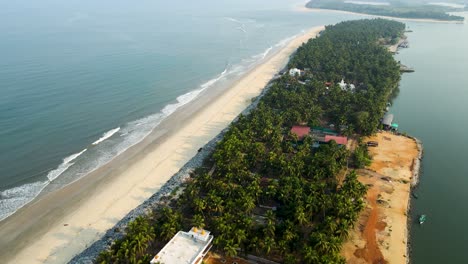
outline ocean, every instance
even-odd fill
[[[47,0],[38,2],[24,1],[12,1],[2,4],[0,11],[0,94],[0,220],[4,219],[38,196],[58,189],[73,182],[105,164],[130,147],[139,142],[152,131],[157,129],[159,123],[182,106],[213,89],[229,85],[249,69],[283,46],[293,37],[314,26],[334,23],[358,16],[303,13],[295,10],[303,1],[260,0],[256,1],[220,1],[206,0],[194,2],[178,1],[140,1],[136,3],[128,1],[69,1]]]

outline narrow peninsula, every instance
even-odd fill
[[[306,4],[306,8],[318,9],[336,10],[364,14],[389,17],[411,19],[430,19],[440,21],[446,21],[463,22],[465,17],[450,14],[450,12],[457,12],[464,11],[465,7],[454,5],[443,5],[429,4],[414,2],[406,2],[393,0],[389,0],[384,2],[376,1],[359,1],[337,0],[312,0]]]
[[[151,204],[148,211],[129,222],[125,229],[113,228],[113,234],[117,234],[96,257],[95,251],[89,250],[74,259],[72,263],[91,257],[97,263],[172,263],[176,259],[185,259],[191,263],[215,263],[257,261],[268,263],[346,263],[348,244],[353,241],[356,228],[360,228],[364,214],[373,214],[377,198],[391,205],[387,200],[402,204],[401,213],[407,212],[409,175],[399,175],[398,165],[408,170],[410,160],[417,157],[417,151],[413,151],[414,142],[388,132],[376,134],[382,127],[381,121],[388,103],[397,90],[400,79],[400,67],[384,44],[398,43],[404,32],[405,25],[399,22],[380,19],[343,22],[326,28],[319,36],[302,45],[292,57],[286,69],[275,77],[256,100],[251,111],[240,115],[223,134],[213,151],[209,151],[202,165],[193,169],[183,184],[174,187],[170,194]],[[375,234],[375,227],[381,230],[393,228],[392,239],[383,241],[393,249],[393,242],[406,247],[407,236],[406,229],[398,224],[402,221],[390,215],[374,219],[379,225],[370,225],[369,232]],[[402,184],[401,190],[379,195],[393,187],[368,183],[368,177],[378,179],[385,177]],[[398,156],[407,148],[412,149],[403,165],[397,160],[393,163],[382,162],[382,155]],[[386,154],[389,144],[398,143],[399,147]],[[369,245],[381,241],[379,237],[368,241]],[[375,148],[369,150],[369,140]]]

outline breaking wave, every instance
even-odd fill
[[[92,145],[96,145],[104,141],[112,136],[120,130],[120,127],[113,129],[103,134],[103,136],[96,141],[92,143]]]
[[[106,132],[97,140],[93,142],[86,148],[79,152],[64,158],[61,163],[57,167],[46,174],[43,180],[25,184],[5,190],[0,191],[0,221],[11,215],[19,209],[30,202],[39,195],[42,191],[49,191],[49,188],[58,188],[75,181],[104,165],[129,148],[140,142],[154,130],[164,120],[178,109],[194,100],[206,90],[224,79],[240,76],[263,60],[274,51],[284,46],[298,35],[286,38],[267,48],[262,52],[245,59],[233,65],[228,64],[220,73],[213,78],[199,85],[198,88],[181,95],[176,98],[175,102],[167,105],[159,112],[131,122],[113,129]],[[114,136],[113,140],[107,144],[99,144]],[[241,22],[232,18],[225,18],[234,22]],[[118,133],[120,137],[114,137]],[[50,185],[52,182],[57,184]]]

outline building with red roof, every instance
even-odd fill
[[[325,142],[329,142],[329,141],[333,140],[339,145],[347,145],[347,141],[348,141],[347,137],[340,136],[326,135],[325,136]]]
[[[310,127],[306,126],[304,126],[296,125],[291,128],[291,133],[296,135],[300,141],[301,140],[306,136],[309,135],[311,130]]]

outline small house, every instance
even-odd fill
[[[348,141],[347,137],[341,136],[325,135],[325,140],[323,140],[327,143],[333,140],[334,141],[339,145],[343,145],[346,146]]]
[[[300,71],[302,70],[295,68],[293,68],[289,70],[289,75],[293,77],[300,76],[301,76],[303,71]]]
[[[386,113],[383,118],[382,121],[383,128],[386,130],[390,130],[392,128],[392,124],[394,117],[394,115],[389,113]]]
[[[298,137],[299,140],[303,140],[305,136],[309,135],[311,130],[310,127],[306,126],[298,125],[296,125],[291,128],[290,132]]]
[[[209,231],[199,228],[193,227],[189,232],[179,231],[161,250],[150,262],[152,264],[160,263],[171,264],[178,264],[182,263],[193,264],[198,264],[202,263],[203,259],[210,249],[213,239],[213,235],[210,235]]]

